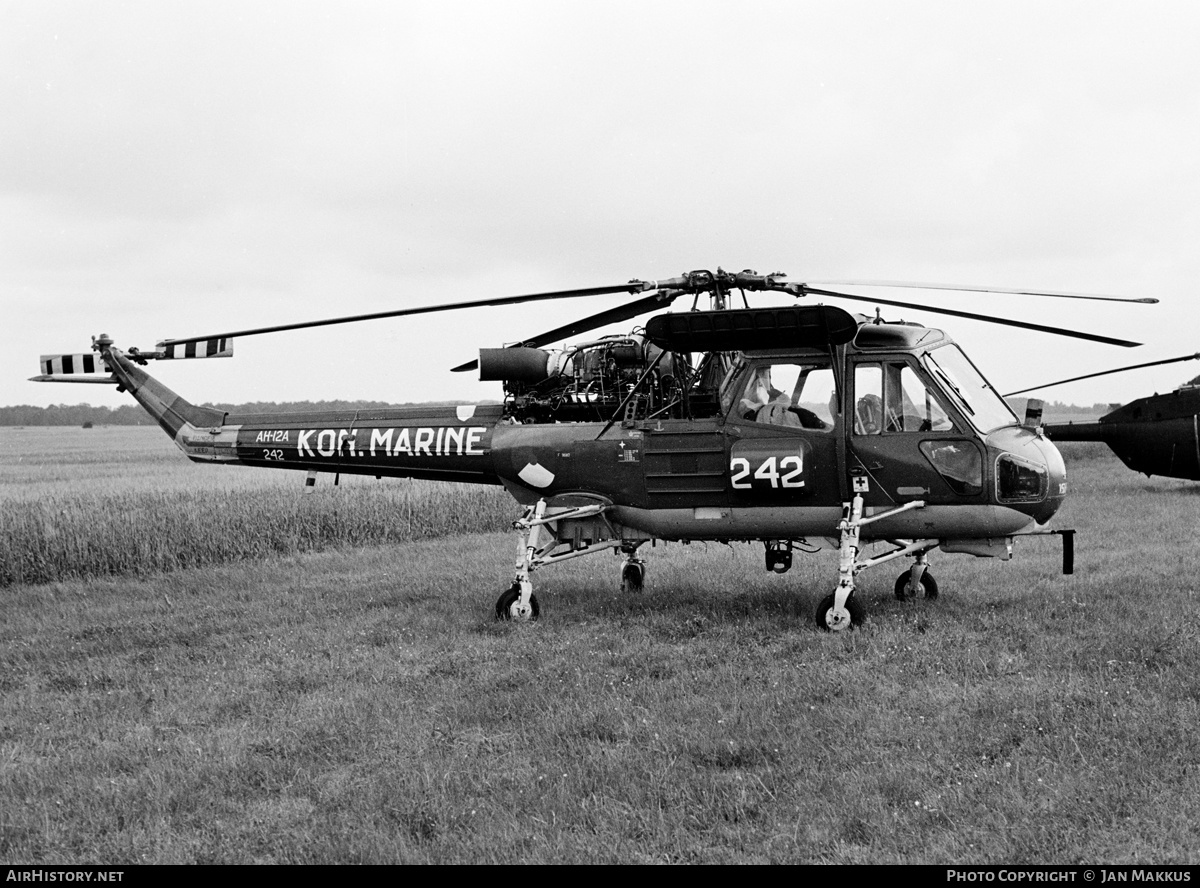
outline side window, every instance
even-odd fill
[[[885,420],[885,429],[889,431],[948,431],[954,429],[954,425],[935,391],[929,389],[913,368],[906,364],[896,365],[899,371],[899,403],[892,406]]]
[[[833,373],[831,367],[819,366],[808,369],[799,381],[799,385],[794,401],[794,406],[817,417],[827,429],[832,429],[836,421],[837,405],[837,396]]]
[[[977,495],[983,491],[983,482],[982,459],[976,446],[970,441],[941,438],[920,442],[920,449],[954,492],[963,495]]]
[[[733,414],[740,419],[761,423],[820,431],[827,431],[833,429],[836,406],[833,375],[830,367],[787,361],[754,365],[745,385],[733,408]]]
[[[855,370],[854,433],[861,435],[903,432],[951,431],[956,428],[946,409],[939,393],[929,387],[911,365],[901,361],[891,362],[858,364]]]
[[[879,434],[883,428],[883,369],[881,364],[858,364],[855,369],[854,403],[853,414],[853,432],[858,435],[870,435]]]

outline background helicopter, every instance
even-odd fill
[[[1081,441],[1104,442],[1131,469],[1145,474],[1200,481],[1200,377],[1169,393],[1145,397],[1115,408],[1095,422],[1050,423],[1043,426],[1044,434],[1056,441]],[[1010,393],[1006,397],[1091,378],[1143,368],[1200,359],[1200,353],[1088,374]]]
[[[1071,572],[1071,531],[1045,529],[1067,493],[1065,470],[1057,449],[1034,428],[1026,428],[950,337],[932,327],[856,316],[829,305],[750,308],[746,291],[838,298],[919,309],[923,306],[787,282],[784,275],[716,270],[656,281],[477,300],[160,341],[153,351],[120,350],[106,334],[93,338],[93,354],[42,356],[40,381],[104,381],[132,394],[191,460],[305,470],[311,485],[321,471],[501,484],[522,507],[514,579],[495,604],[498,619],[532,620],[540,614],[530,575],[540,567],[599,551],[619,551],[622,588],[641,590],[646,570],[638,549],[652,540],[761,540],[768,570],[788,571],[794,551],[838,550],[838,585],[816,608],[816,624],[826,630],[844,630],[864,619],[854,592],[858,572],[905,556],[914,560],[894,584],[898,598],[938,595],[926,556],[932,549],[1010,559],[1016,536],[1063,534],[1065,572]],[[504,383],[504,402],[496,405],[439,405],[366,411],[236,415],[189,403],[140,368],[150,361],[231,356],[234,337],[405,315],[614,293],[650,294],[502,349],[482,349],[479,359],[454,368]],[[540,347],[667,307],[689,294],[693,311],[659,314],[626,336],[607,336],[551,351]],[[960,311],[929,308],[940,313],[1117,345],[1137,345],[1126,340]],[[988,288],[986,291],[1137,302],[1155,301]],[[863,555],[868,541],[890,544],[882,555]],[[740,291],[744,308],[729,308],[732,291]]]

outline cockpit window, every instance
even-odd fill
[[[837,403],[832,369],[826,364],[806,363],[794,360],[755,362],[733,400],[731,415],[742,420],[821,431],[833,429]]]
[[[955,427],[939,393],[925,382],[914,367],[903,361],[858,364],[855,369],[855,379],[853,428],[855,434],[864,435],[899,432],[953,431]]]
[[[980,431],[986,433],[1001,427],[1019,423],[1018,419],[1003,399],[979,372],[956,345],[951,344],[926,353],[925,361],[931,372]]]

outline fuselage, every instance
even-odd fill
[[[1060,453],[1046,438],[1023,426],[942,331],[911,325],[864,324],[852,342],[835,348],[747,350],[730,356],[730,368],[699,415],[636,416],[617,422],[517,422],[506,405],[444,405],[361,411],[229,415],[188,404],[113,349],[117,375],[192,460],[316,472],[423,478],[466,483],[501,484],[523,505],[546,501],[603,503],[615,532],[625,538],[706,539],[788,539],[833,537],[851,491],[862,492],[867,516],[920,500],[924,505],[863,526],[863,539],[928,538],[983,540],[1010,536],[1047,523],[1066,497],[1066,473]]]

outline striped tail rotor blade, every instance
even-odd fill
[[[223,357],[233,357],[233,339],[226,337],[215,337],[206,339],[181,341],[177,342],[169,340],[158,343],[156,347],[157,353],[156,357],[160,359],[181,359]]]
[[[91,352],[79,354],[67,354],[41,355],[39,361],[40,375],[31,377],[31,381],[50,382],[114,384],[118,381],[110,374],[99,354]]]
[[[95,353],[75,354],[40,355],[40,369],[43,374],[53,376],[79,374],[108,373],[108,371],[99,355]]]

